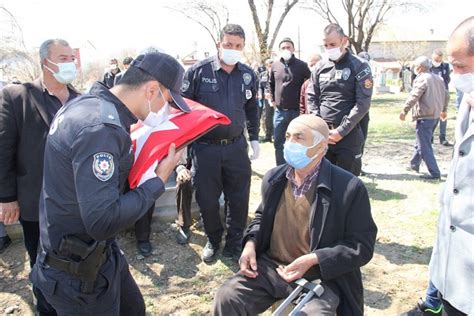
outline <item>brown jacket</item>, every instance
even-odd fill
[[[426,72],[425,72],[418,75],[413,82],[413,88],[410,92],[410,94],[406,102],[403,110],[405,114],[412,108],[412,117],[413,121],[420,119],[438,119],[441,112],[447,112],[448,92],[445,87],[443,80],[439,76]]]

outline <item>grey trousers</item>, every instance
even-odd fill
[[[277,264],[263,254],[257,261],[259,275],[254,279],[248,278],[238,273],[224,283],[217,292],[214,300],[213,315],[231,316],[256,315],[265,311],[273,304],[279,300],[284,299],[292,292],[295,286],[286,282],[277,274],[276,270]],[[321,297],[312,299],[304,306],[298,315],[335,315],[339,302],[339,297],[328,287],[321,283],[325,290]]]
[[[3,222],[0,222],[0,237],[4,237],[7,236],[7,233],[4,225]]]

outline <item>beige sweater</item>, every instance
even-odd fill
[[[448,100],[448,92],[445,87],[443,80],[439,76],[425,72],[418,75],[413,82],[413,88],[406,102],[403,110],[405,114],[412,108],[412,118],[414,121],[420,119],[438,119],[441,112],[446,112]]]

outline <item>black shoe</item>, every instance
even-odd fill
[[[184,228],[180,226],[176,235],[176,239],[177,243],[183,245],[188,243],[190,237],[190,233],[189,228]]]
[[[442,314],[443,306],[442,304],[435,308],[428,306],[424,300],[420,298],[417,304],[418,309],[422,312],[423,312],[423,315],[440,315]]]
[[[151,255],[152,251],[152,247],[150,242],[148,241],[137,241],[137,248],[140,254],[146,257]]]
[[[233,247],[229,247],[226,245],[223,250],[222,255],[222,256],[227,258],[231,258],[237,261],[240,258],[242,250],[240,246]]]
[[[201,258],[205,263],[209,263],[215,260],[216,257],[219,249],[220,248],[219,245],[211,245],[213,244],[209,241],[208,241],[203,249]]]
[[[417,167],[409,166],[405,169],[408,171],[414,171],[418,173],[419,173],[419,166]]]
[[[8,236],[0,237],[0,254],[4,252],[11,244],[12,242],[9,236],[7,235]]]
[[[442,140],[444,141],[440,141],[440,144],[447,147],[453,147],[453,143],[452,145],[449,141],[445,140]]]
[[[430,174],[426,174],[428,175],[420,175],[419,177],[420,179],[429,180],[440,180],[441,177],[439,176],[434,176]]]

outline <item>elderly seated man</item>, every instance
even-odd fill
[[[255,315],[264,311],[277,301],[287,297],[296,286],[291,282],[303,277],[309,280],[320,279],[325,292],[321,296],[311,299],[299,313],[305,315],[363,315],[363,288],[360,268],[372,259],[377,228],[372,218],[367,190],[361,180],[344,170],[332,164],[324,158],[328,145],[329,128],[321,118],[308,114],[297,117],[290,123],[286,133],[286,142],[284,148],[284,157],[287,163],[271,170],[265,175],[262,185],[262,201],[253,220],[247,229],[243,241],[244,248],[239,261],[240,271],[223,285],[216,294],[214,302],[214,315]]]

